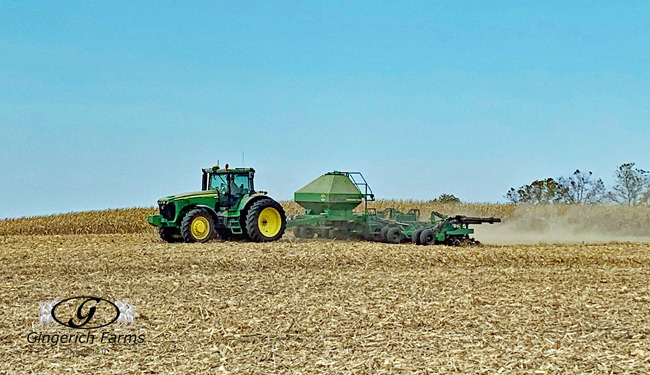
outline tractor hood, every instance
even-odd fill
[[[182,193],[168,196],[162,198],[157,201],[159,202],[170,201],[174,201],[183,199],[200,198],[217,198],[217,192],[213,190],[209,190],[205,191],[198,191]]]

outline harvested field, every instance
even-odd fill
[[[650,245],[641,243],[613,243],[602,245],[526,245],[471,248],[429,247],[361,242],[294,240],[289,234],[281,241],[269,244],[213,242],[206,244],[164,244],[151,234],[22,236],[0,236],[0,290],[3,308],[0,318],[0,373],[60,373],[65,371],[111,373],[343,373],[531,373],[545,374],[624,373],[650,373],[649,326],[647,318],[650,311]],[[128,299],[136,305],[136,325],[146,328],[144,344],[29,344],[26,338],[31,326],[38,326],[38,304],[46,300],[82,295]],[[63,350],[108,349],[108,354],[75,355]]]

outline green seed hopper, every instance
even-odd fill
[[[317,215],[326,214],[332,220],[345,220],[349,219],[353,209],[363,202],[369,199],[374,201],[374,196],[360,173],[334,171],[321,176],[294,193],[294,200],[303,207],[308,215]],[[359,175],[363,182],[357,182],[353,179],[355,175]],[[360,186],[365,189],[365,193],[361,193]]]
[[[305,213],[292,218],[287,223],[287,227],[294,227],[294,234],[300,238],[311,237],[316,233],[319,237],[336,238],[362,234],[368,218],[367,214],[354,213],[354,209],[363,202],[367,211],[367,201],[374,201],[374,194],[361,174],[357,172],[347,172],[333,171],[325,174],[317,178],[299,190],[294,193],[294,201],[305,209]]]
[[[375,201],[374,194],[363,176],[358,172],[347,172],[333,171],[320,176],[294,193],[294,201],[305,209],[304,213],[291,218],[287,222],[287,227],[293,227],[295,236],[299,238],[310,238],[314,236],[329,238],[360,238],[368,240],[396,243],[411,241],[416,244],[427,245],[437,243],[452,245],[477,245],[481,243],[468,236],[475,231],[467,226],[474,224],[501,222],[499,218],[477,218],[462,216],[447,217],[434,212],[428,221],[419,221],[420,212],[415,208],[405,214],[393,208],[378,212],[374,209],[368,209],[368,201]],[[354,213],[354,209],[363,203],[363,212]]]

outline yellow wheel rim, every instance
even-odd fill
[[[202,240],[208,237],[210,230],[210,224],[207,218],[200,216],[193,219],[191,225],[191,232],[194,237],[198,240]]]
[[[266,207],[260,214],[258,218],[258,227],[260,231],[264,236],[268,237],[272,237],[276,235],[280,232],[282,224],[282,220],[280,214],[276,208],[270,207]]]

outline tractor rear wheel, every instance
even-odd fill
[[[271,199],[262,199],[252,204],[247,212],[246,217],[246,229],[248,237],[255,242],[266,242],[275,241],[281,238],[286,228],[286,216],[282,206],[278,203]]]
[[[206,242],[215,237],[215,225],[212,218],[208,212],[201,208],[197,208],[189,211],[182,220],[181,227],[181,234],[185,242]]]
[[[435,243],[435,237],[434,232],[430,229],[426,229],[421,232],[420,237],[420,244],[423,245],[431,245]]]
[[[179,230],[177,228],[165,227],[159,227],[158,230],[160,238],[164,241],[170,243],[177,242],[181,242],[183,239],[181,235]]]

